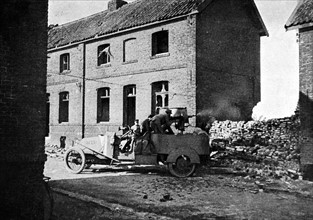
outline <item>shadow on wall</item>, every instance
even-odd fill
[[[309,96],[308,94],[304,94],[303,92],[300,92],[299,97],[300,116],[301,130],[301,140],[299,144],[300,144],[301,148],[301,170],[303,174],[304,179],[311,180],[312,182],[313,178],[313,101]]]
[[[299,100],[300,114],[301,126],[302,134],[306,136],[311,137],[313,138],[313,102],[312,98],[310,98],[308,94],[304,94],[303,92],[300,92],[299,96]]]

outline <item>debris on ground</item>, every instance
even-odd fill
[[[286,118],[278,119],[273,119],[266,121],[218,121],[213,122],[210,132],[211,148],[211,157],[210,170],[213,167],[227,167],[231,169],[231,173],[235,172],[243,177],[243,181],[252,181],[256,179],[268,178],[277,179],[283,181],[298,180],[302,180],[302,175],[300,171],[300,149],[299,145],[300,137],[300,123],[298,115]],[[44,150],[48,157],[55,158],[63,160],[64,154],[66,150],[55,145],[47,145]],[[256,183],[258,192],[263,190],[262,184],[269,184],[262,182]],[[206,171],[211,174],[214,171]]]
[[[65,148],[61,148],[56,145],[46,145],[45,148],[45,155],[46,153],[47,157],[56,158],[62,160],[63,160],[64,156],[64,154],[66,151],[66,149]]]
[[[172,201],[173,199],[169,193],[166,194],[162,196],[164,197],[160,199],[160,202]]]
[[[301,179],[300,166],[300,151],[299,142],[300,134],[299,130],[300,124],[299,117],[293,116],[288,118],[274,119],[266,121],[250,121],[246,122],[242,121],[215,121],[212,125],[210,132],[211,144],[212,151],[211,155],[212,165],[221,166],[228,166],[233,168],[234,170],[243,171],[251,175],[264,176],[278,178],[284,178]]]

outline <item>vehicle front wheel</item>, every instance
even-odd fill
[[[84,152],[79,148],[74,147],[67,150],[67,151],[64,158],[66,168],[69,172],[77,174],[81,172],[85,167],[86,162],[86,158]]]
[[[175,163],[169,163],[168,166],[169,171],[173,176],[181,178],[188,177],[192,175],[195,171],[196,167],[196,164],[192,163],[191,162],[189,157],[185,155],[182,155],[178,157]]]

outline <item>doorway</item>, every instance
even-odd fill
[[[124,86],[124,100],[123,119],[123,126],[130,126],[134,125],[134,122],[136,118],[136,86],[134,85],[126,85],[128,86]]]

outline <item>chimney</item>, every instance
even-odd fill
[[[124,5],[128,3],[122,0],[110,0],[108,3],[108,9],[109,11],[113,11],[118,9]]]

